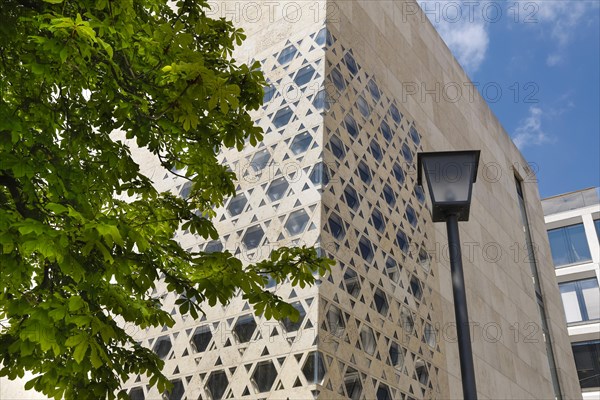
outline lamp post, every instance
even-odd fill
[[[431,201],[432,217],[433,222],[446,222],[450,257],[451,272],[459,352],[464,400],[477,400],[477,395],[466,297],[459,234],[458,221],[468,221],[471,201],[472,189],[473,184],[476,180],[480,151],[456,151],[454,152],[437,152],[419,153],[417,158],[418,178],[418,185],[422,186],[422,176],[424,172]]]

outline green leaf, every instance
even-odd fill
[[[81,342],[75,346],[73,353],[73,357],[75,361],[80,365],[85,356],[87,352],[87,348],[89,347],[89,343],[87,341],[83,341]]]

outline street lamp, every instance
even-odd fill
[[[477,395],[466,297],[459,234],[458,221],[468,221],[471,201],[472,189],[473,184],[476,180],[480,151],[455,151],[453,152],[435,152],[419,153],[417,158],[418,178],[418,185],[422,186],[422,176],[424,172],[431,201],[432,217],[433,222],[446,222],[450,257],[451,272],[459,351],[464,400],[477,400]]]

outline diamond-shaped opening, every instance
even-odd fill
[[[267,88],[264,89],[263,101],[263,105],[264,104],[270,101],[274,96],[277,92],[274,85],[270,84]]]
[[[302,368],[303,373],[309,384],[316,384],[321,383],[324,377],[326,372],[325,365],[321,352],[315,351],[309,353],[304,364]]]
[[[277,376],[277,371],[272,362],[273,361],[264,361],[257,365],[252,376],[252,378],[259,392],[261,393],[270,391]]]
[[[330,177],[328,168],[321,163],[315,165],[309,178],[314,185],[318,185],[320,184],[327,185]]]
[[[358,371],[354,369],[349,367],[346,372],[344,379],[344,383],[346,394],[350,400],[358,400],[361,398],[362,390],[362,383]]]
[[[358,66],[355,60],[350,52],[347,52],[344,57],[344,60],[348,69],[352,75],[356,75],[358,72]]]
[[[422,268],[429,272],[430,268],[430,257],[426,250],[422,249],[420,249],[419,254],[419,259],[418,261]]]
[[[419,202],[419,203],[424,204],[425,200],[425,194],[421,185],[416,185],[414,191],[416,197]]]
[[[210,395],[212,400],[221,400],[225,393],[227,387],[229,383],[225,372],[223,370],[219,371],[215,371],[211,373],[207,381],[206,387]]]
[[[299,87],[304,85],[309,82],[312,78],[315,72],[314,68],[310,65],[305,65],[307,66],[302,67],[297,73],[294,79],[295,84],[299,86]]]
[[[192,187],[192,182],[187,181],[183,186],[180,191],[180,196],[185,199],[186,199],[189,197]]]
[[[305,210],[301,209],[294,212],[290,214],[288,219],[285,224],[285,228],[289,234],[293,236],[302,233],[305,229],[309,221],[309,217]]]
[[[373,79],[370,79],[367,86],[368,86],[369,91],[376,103],[377,102],[380,100],[381,94],[377,85]]]
[[[294,57],[297,51],[295,47],[292,44],[281,51],[280,55],[279,55],[277,60],[279,64],[284,65],[290,62]]]
[[[337,238],[335,239],[340,239],[344,237],[345,233],[344,225],[342,220],[337,214],[333,213],[332,213],[328,219],[328,223],[330,231],[333,237]]]
[[[389,257],[388,257],[386,261],[385,269],[388,276],[392,281],[397,283],[399,279],[399,269],[397,263],[393,258]]]
[[[384,120],[385,121],[382,121],[380,126],[380,130],[385,139],[389,142],[391,141],[393,137],[391,128],[390,127],[388,123]]]
[[[368,103],[361,94],[357,99],[356,103],[361,114],[366,118],[368,118],[371,112],[371,109]]]
[[[405,308],[402,308],[401,313],[401,325],[403,329],[405,334],[410,335],[414,334],[414,320],[411,312]]]
[[[404,362],[404,351],[402,347],[395,342],[391,342],[391,344],[389,350],[389,357],[391,365],[399,369],[402,369]]]
[[[204,252],[206,253],[210,253],[221,252],[223,249],[223,245],[221,241],[219,240],[213,240],[209,242],[205,245]]]
[[[245,343],[250,341],[257,327],[257,325],[252,315],[249,314],[239,317],[234,326],[233,331],[239,343]]]
[[[383,188],[383,192],[386,202],[390,207],[394,207],[394,206],[396,202],[396,197],[394,192],[392,188],[387,184],[385,184]]]
[[[373,209],[372,214],[372,218],[371,218],[373,226],[380,232],[383,232],[385,229],[385,220],[382,214],[379,210],[375,209]]]
[[[231,199],[227,207],[228,212],[232,216],[236,216],[240,214],[244,209],[248,201],[245,195],[246,194],[240,193],[242,194],[239,194],[235,197]]]
[[[394,104],[393,103],[390,107],[389,112],[393,120],[399,125],[402,119],[402,115]]]
[[[351,209],[355,210],[357,209],[359,204],[359,200],[358,195],[355,189],[349,185],[344,189],[344,198],[346,203]]]
[[[374,255],[373,248],[371,242],[364,236],[363,235],[359,241],[359,247],[360,253],[364,260],[368,262],[372,262]]]
[[[403,232],[404,231],[399,230],[396,235],[397,241],[399,247],[404,253],[408,253],[409,249],[409,243],[407,235]]]
[[[360,292],[361,287],[360,285],[359,278],[356,272],[348,267],[344,275],[344,281],[347,292],[353,297],[357,297]]]
[[[418,381],[423,385],[427,385],[429,380],[429,376],[428,371],[426,365],[424,361],[420,359],[417,359],[415,363],[415,367],[417,378]]]
[[[388,386],[382,383],[380,383],[376,394],[376,400],[392,400],[390,390]]]
[[[419,301],[421,300],[422,296],[422,288],[421,283],[417,277],[413,276],[412,275],[410,282],[410,290],[414,297]]]
[[[344,119],[344,124],[345,122],[346,129],[348,132],[352,137],[356,137],[359,133],[359,129],[357,124],[355,120],[351,114],[347,114]]]
[[[344,146],[342,142],[337,136],[333,135],[330,138],[330,144],[331,150],[335,157],[341,160],[345,157],[345,150]]]
[[[371,172],[368,166],[362,161],[358,164],[357,168],[359,175],[362,181],[366,184],[370,184],[370,183],[372,179]]]
[[[362,345],[363,350],[369,355],[373,355],[376,349],[376,345],[377,345],[375,337],[373,331],[369,326],[363,325],[360,332],[360,338]]]
[[[345,322],[341,311],[337,306],[331,305],[328,310],[326,315],[326,319],[329,330],[332,335],[338,337],[341,335],[345,328]]]
[[[181,379],[177,379],[177,380],[170,381],[173,385],[170,391],[164,393],[163,395],[163,399],[168,400],[180,400],[184,397],[185,389],[183,383]]]
[[[346,88],[346,83],[343,77],[343,76],[337,67],[333,69],[332,68],[330,76],[336,88],[341,92]]]
[[[302,324],[304,319],[306,315],[306,311],[300,302],[295,302],[290,304],[299,312],[299,316],[297,321],[293,321],[289,318],[285,318],[282,322],[287,332],[293,332],[298,330]]]
[[[387,316],[388,310],[389,312],[389,306],[388,302],[387,297],[381,289],[377,288],[374,294],[374,300],[377,311],[381,314],[385,316]]]
[[[283,198],[289,186],[288,180],[282,177],[273,181],[269,187],[267,191],[267,195],[272,202],[277,201]]]
[[[250,166],[255,170],[253,171],[260,171],[267,167],[268,164],[271,158],[271,156],[268,150],[267,149],[263,149],[263,150],[257,152],[252,159]]]
[[[213,336],[209,326],[207,325],[196,328],[191,340],[194,348],[196,352],[203,352],[205,351]]]
[[[405,211],[406,217],[407,219],[412,226],[415,227],[417,226],[418,221],[415,210],[414,209],[411,205],[407,205],[406,212]]]
[[[142,387],[134,387],[136,388],[132,388],[129,392],[129,399],[132,400],[145,400],[145,397],[144,392]]]
[[[405,180],[405,174],[401,167],[396,163],[392,166],[392,171],[394,176],[398,182],[401,187],[404,184]]]
[[[312,136],[308,132],[304,132],[295,136],[290,145],[290,148],[293,154],[296,155],[303,153],[307,150],[309,146],[312,141]]]
[[[158,338],[154,344],[152,351],[161,359],[164,359],[169,353],[172,347],[172,344],[169,336],[165,335]]]
[[[371,153],[376,160],[379,161],[383,158],[383,154],[380,146],[377,142],[377,141],[373,139],[370,144],[370,147]]]
[[[425,341],[430,347],[435,348],[437,341],[435,328],[429,323],[426,323],[424,329],[424,337]]]
[[[273,123],[276,128],[280,128],[286,125],[290,120],[293,114],[293,113],[289,106],[287,106],[277,111],[273,118]]]
[[[406,143],[404,143],[402,147],[402,153],[405,160],[409,163],[410,163],[413,161],[413,157],[412,153],[410,149]]]
[[[248,250],[258,247],[264,235],[264,231],[260,225],[255,225],[255,226],[248,228],[242,240]]]
[[[416,129],[412,125],[409,131],[411,138],[415,144],[419,145],[421,138],[420,140],[420,135]]]

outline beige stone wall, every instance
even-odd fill
[[[422,91],[415,95],[406,94],[407,83],[434,89],[436,84],[456,83],[463,87],[470,81],[425,16],[418,12],[414,15],[406,15],[417,4],[401,1],[337,1],[336,6],[337,19],[329,25],[341,34],[343,42],[352,47],[357,60],[379,79],[379,83],[402,100],[402,111],[415,121],[424,138],[424,148],[428,151],[481,149],[482,169],[474,189],[474,200],[469,223],[461,223],[461,240],[473,246],[473,257],[464,260],[470,317],[473,322],[489,327],[487,331],[475,328],[473,344],[478,387],[482,398],[553,398],[553,392],[533,286],[526,257],[524,233],[520,229],[520,218],[514,180],[515,172],[525,180],[524,187],[533,239],[537,246],[538,267],[560,376],[560,382],[565,398],[580,398],[579,389],[547,242],[537,185],[523,168],[526,163],[482,98],[476,92],[472,99],[466,93],[456,103],[422,95]],[[437,291],[442,299],[443,325],[453,322],[453,313],[449,266],[446,258],[441,252],[438,256],[439,284]],[[457,349],[454,343],[447,342],[445,348],[445,367],[449,377],[449,390],[445,397],[461,398],[461,389]],[[442,245],[447,242],[444,224],[436,224],[434,242]],[[502,336],[496,343],[489,339],[497,336],[495,327]],[[499,258],[493,253],[501,249]]]

